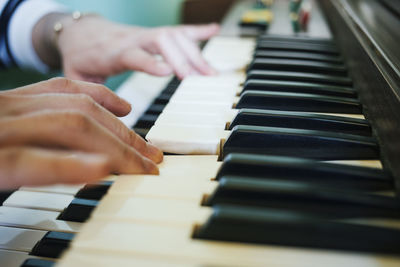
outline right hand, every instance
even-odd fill
[[[62,78],[57,78],[12,90],[0,92],[0,189],[10,189],[25,185],[41,185],[57,183],[79,183],[90,182],[104,177],[111,173],[138,174],[158,174],[156,163],[162,162],[162,152],[129,129],[113,115],[123,116],[129,113],[131,109],[130,104],[117,96],[104,86],[85,82],[74,81]]]

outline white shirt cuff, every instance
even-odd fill
[[[49,67],[44,63],[41,60],[34,49],[32,41],[32,31],[37,22],[45,15],[54,12],[69,12],[66,7],[51,0],[29,0],[21,3],[12,17],[9,26],[9,35],[8,35],[11,52],[18,66],[22,68],[26,68],[35,69],[40,72],[44,73],[49,71]]]

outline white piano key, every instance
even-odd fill
[[[154,267],[160,266],[165,267],[200,267],[200,265],[191,261],[186,260],[160,259],[153,258],[145,255],[130,255],[106,254],[96,251],[86,251],[82,252],[79,250],[70,249],[74,253],[68,252],[57,264],[58,267],[84,267],[89,266],[104,267],[127,266]]]
[[[228,116],[224,117],[216,114],[200,113],[194,113],[172,112],[162,112],[158,118],[155,124],[159,125],[163,124],[180,125],[196,125],[200,126],[207,125],[219,127],[224,130],[227,122],[231,121],[232,118]]]
[[[17,227],[31,229],[50,231],[70,232],[73,233],[77,232],[80,228],[82,224],[81,223],[58,220],[57,221],[57,217],[61,214],[59,212],[38,210],[22,208],[18,208],[2,206],[0,208],[0,226],[4,226]]]
[[[25,252],[30,252],[39,240],[41,240],[48,231],[35,230],[25,229],[10,227],[6,227],[0,226],[0,248],[3,249],[13,250]]]
[[[245,68],[247,64],[251,61],[253,52],[255,45],[255,40],[252,38],[248,38],[226,37],[219,36],[211,39],[203,50],[203,55],[207,62],[213,67],[219,71],[230,71],[237,70]]]
[[[189,179],[189,175],[184,176],[180,176],[169,179],[164,179],[157,176],[150,176],[135,177],[135,181],[131,181],[133,176],[125,176],[121,177],[121,183],[112,189],[106,197],[110,196],[111,198],[116,195],[123,195],[152,198],[169,199],[178,199],[187,202],[194,202],[199,204],[204,192],[211,192],[215,189],[216,183],[208,181],[208,178],[196,176],[191,183],[185,183],[185,179]]]
[[[83,185],[67,185],[59,184],[61,185],[41,186],[30,187],[24,186],[19,188],[19,190],[24,191],[42,192],[51,193],[74,195],[78,193],[80,189],[81,189],[85,186]]]
[[[174,112],[188,112],[195,113],[202,112],[216,114],[227,113],[236,112],[238,111],[232,111],[232,103],[211,103],[181,102],[177,102],[175,103],[166,105],[165,109],[162,111],[165,112],[169,111]]]
[[[216,75],[210,76],[203,76],[195,75],[186,77],[181,83],[177,89],[186,88],[197,87],[201,86],[206,87],[226,87],[233,88],[238,86],[245,81],[245,74],[242,72],[229,72],[227,73],[220,73]]]
[[[45,210],[54,211],[61,211],[65,209],[71,202],[74,198],[74,196],[62,194],[47,193],[39,192],[19,191],[15,191],[3,204],[3,206],[16,207],[21,207],[25,208]]]
[[[218,85],[220,86],[214,85],[210,86],[205,84],[199,83],[200,84],[192,85],[188,85],[180,86],[174,94],[174,95],[178,93],[187,92],[205,93],[220,92],[228,93],[234,95],[239,95],[242,90],[242,86],[238,85],[228,85],[230,86],[224,85]]]
[[[206,220],[212,213],[212,208],[208,207],[201,207],[199,202],[193,201],[183,201],[180,199],[154,198],[148,197],[126,196],[121,195],[117,196],[113,195],[114,196],[108,196],[105,200],[105,204],[100,206],[94,217],[94,220],[102,218],[109,218],[134,221],[148,223],[156,223],[180,225],[184,226],[193,223],[193,221],[202,222]]]
[[[150,130],[146,136],[146,139],[151,143],[158,147],[163,151],[179,154],[205,154],[218,155],[220,150],[220,145],[221,139],[226,139],[230,133],[220,128],[222,127],[204,126],[166,125],[154,125]]]
[[[178,92],[172,96],[168,104],[169,105],[171,105],[177,102],[203,103],[229,104],[230,104],[234,103],[237,98],[235,93],[227,92],[229,93],[223,92]]]
[[[0,250],[0,252],[1,266],[8,267],[20,267],[26,259],[34,258],[38,258],[30,255],[26,252],[13,251],[5,250]]]
[[[192,75],[188,76],[181,82],[180,86],[203,84],[212,86],[215,85],[228,85],[233,86],[238,85],[244,81],[247,75],[243,72],[238,71],[236,72],[223,72],[213,75],[204,76],[202,75]]]
[[[201,199],[200,194],[204,191],[199,188],[209,188],[210,182],[216,175],[222,163],[217,161],[218,155],[186,155],[184,156],[165,156],[163,162],[159,164],[160,175],[120,175],[116,183],[110,188],[107,195],[117,194],[150,196],[161,197],[185,199]]]

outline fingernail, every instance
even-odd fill
[[[172,73],[173,71],[171,67],[169,65],[162,61],[158,61],[156,66],[157,70],[158,71],[160,75],[168,75]]]
[[[123,106],[124,105],[127,109],[128,107],[130,111],[131,109],[131,105],[128,101],[123,98],[118,96]]]
[[[153,145],[149,143],[147,143],[148,147],[148,150],[151,158],[150,159],[157,163],[158,163],[162,162],[163,158],[163,153],[160,149]]]
[[[180,73],[177,73],[179,77],[183,79],[184,78],[189,75],[190,75],[191,71],[191,68],[188,66],[184,68],[180,71],[178,72]]]

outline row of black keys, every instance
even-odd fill
[[[297,39],[293,42],[287,38],[277,38],[261,37],[258,42],[255,53],[255,59],[249,64],[247,79],[236,108],[241,110],[229,127],[234,131],[225,144],[223,151],[225,155],[234,152],[259,153],[266,151],[271,154],[297,156],[319,159],[379,159],[379,150],[376,142],[371,136],[371,128],[365,120],[349,119],[320,115],[305,115],[297,111],[336,113],[362,114],[362,106],[357,97],[357,91],[352,88],[352,81],[347,75],[347,69],[334,44],[330,41],[307,39]],[[253,127],[255,126],[276,127],[285,129]]]
[[[205,199],[203,205],[214,205],[214,212],[205,225],[198,226],[194,234],[195,238],[269,244],[352,250],[361,251],[391,253],[399,254],[400,231],[380,226],[371,226],[352,223],[350,219],[369,218],[397,218],[400,211],[399,203],[396,198],[365,194],[369,190],[385,190],[377,184],[370,184],[371,188],[358,188],[368,185],[371,181],[367,177],[375,172],[361,167],[363,180],[354,181],[346,175],[333,172],[329,175],[331,170],[324,174],[318,172],[327,166],[310,160],[305,168],[297,170],[289,181],[275,172],[267,179],[248,179],[252,172],[260,168],[259,173],[265,175],[269,172],[261,167],[266,165],[281,166],[282,162],[269,157],[263,164],[254,158],[246,162],[253,162],[253,166],[236,167],[233,173],[219,177],[219,185],[216,191]],[[271,40],[267,38],[261,38],[255,53],[256,58],[250,65],[246,83],[237,107],[265,108],[262,105],[269,100],[273,101],[271,91],[299,92],[317,94],[315,101],[327,101],[315,110],[297,106],[301,100],[294,94],[280,95],[283,110],[332,112],[337,113],[361,113],[361,104],[356,100],[357,94],[351,87],[351,81],[346,75],[346,69],[342,64],[338,52],[332,43],[304,40],[290,43],[285,40]],[[282,129],[283,134],[295,136],[290,144],[281,145],[277,136],[259,136],[255,143],[263,143],[262,138],[271,138],[267,146],[263,147],[273,154],[280,154],[277,150],[295,148],[300,156],[308,156],[309,149],[302,150],[303,140],[299,138],[296,130]],[[256,137],[253,127],[246,127],[248,139],[254,141]],[[342,97],[334,104],[332,110],[329,104],[334,102],[330,96]],[[245,104],[245,94],[254,97],[254,103],[249,100]],[[270,79],[279,79],[284,77],[293,81],[277,82]],[[311,71],[297,76],[293,71]],[[267,94],[257,93],[253,90],[268,90]],[[358,107],[354,109],[344,107],[351,103]],[[370,136],[366,130],[355,134]],[[334,147],[328,145],[328,150],[335,154]],[[314,104],[310,101],[305,105],[309,108]],[[273,106],[266,109],[279,109]],[[230,154],[228,158],[237,156]],[[344,165],[337,168],[345,169]],[[247,120],[241,120],[245,125]],[[324,149],[326,144],[320,144]],[[363,155],[358,150],[356,154]]]
[[[225,144],[223,151],[223,157],[232,152],[264,154],[266,150],[270,154],[297,156],[319,159],[379,159],[379,150],[378,145],[372,135],[370,125],[364,120],[334,116],[306,114],[298,111],[362,114],[362,106],[357,97],[357,92],[351,87],[352,81],[346,74],[346,68],[330,43],[322,40],[312,41],[302,40],[298,43],[276,39],[266,41],[261,38],[255,53],[255,60],[250,64],[247,77],[240,99],[235,108],[239,109],[239,113],[230,124],[229,129],[233,132]],[[173,80],[148,109],[133,128],[144,137],[167,103],[179,84],[178,80]],[[344,70],[341,74],[336,73],[336,69]],[[314,73],[318,70],[327,74]],[[271,52],[277,58],[271,57]],[[277,51],[271,49],[273,46]],[[320,48],[314,51],[316,47]]]

